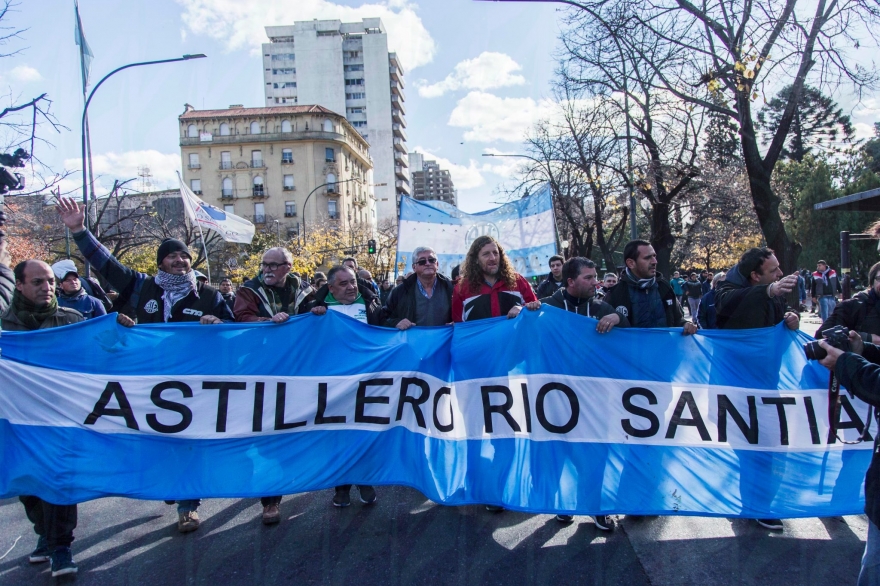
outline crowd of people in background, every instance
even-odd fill
[[[838,323],[864,334],[866,341],[880,342],[880,262],[870,270],[870,287],[850,300],[836,304],[841,288],[836,272],[820,259],[816,271],[784,276],[773,250],[755,247],[743,254],[738,264],[725,271],[674,271],[669,281],[657,271],[657,256],[650,243],[638,239],[625,244],[621,266],[600,276],[597,265],[587,258],[551,256],[547,277],[534,285],[515,271],[500,242],[488,235],[474,239],[463,262],[448,275],[440,274],[438,255],[428,245],[412,250],[410,271],[397,277],[393,285],[386,275],[378,282],[351,256],[325,271],[303,276],[292,272],[294,258],[284,247],[269,248],[262,256],[259,273],[236,287],[225,277],[215,289],[202,274],[194,270],[188,246],[177,240],[163,240],[156,253],[156,276],[135,271],[119,262],[85,227],[83,211],[74,201],[61,199],[57,208],[80,253],[103,280],[84,277],[73,261],[66,259],[51,265],[36,259],[21,262],[10,272],[6,251],[0,248],[0,324],[3,330],[23,331],[58,327],[116,312],[118,323],[129,328],[148,323],[190,323],[208,325],[236,322],[285,322],[295,315],[308,313],[321,316],[333,311],[371,325],[403,330],[504,316],[513,320],[522,310],[535,311],[545,304],[592,320],[589,326],[604,335],[616,328],[680,328],[683,335],[692,335],[700,329],[735,329],[769,327],[782,323],[796,331],[805,299],[825,322],[817,334]],[[29,560],[34,563],[51,561],[53,576],[77,572],[70,549],[76,524],[76,505],[54,505],[31,495],[20,497],[40,539]],[[180,533],[199,529],[199,499],[166,502],[176,506]],[[279,523],[281,494],[262,497],[262,522],[268,525]],[[331,504],[337,508],[351,505],[351,484],[334,488]],[[367,506],[377,501],[377,493],[373,486],[355,486],[360,501]],[[613,518],[598,514],[593,518],[598,529],[613,530]],[[756,522],[773,531],[784,528],[781,519],[761,519]],[[786,296],[797,289],[802,307],[788,307]],[[571,515],[557,515],[559,522],[571,523]],[[485,505],[489,511],[502,511],[498,505]],[[778,482],[770,474],[766,483]]]

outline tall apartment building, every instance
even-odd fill
[[[346,118],[320,106],[294,105],[260,108],[245,108],[239,105],[219,110],[196,110],[187,104],[185,112],[179,117],[181,154],[185,180],[192,190],[207,202],[279,232],[282,237],[295,237],[305,222],[307,234],[320,225],[329,225],[345,230],[354,224],[367,223],[376,228],[376,201],[372,189],[372,164],[367,143]]]
[[[278,106],[286,104],[316,104],[343,114],[369,143],[375,183],[387,185],[376,187],[378,219],[392,218],[396,222],[399,197],[411,193],[409,173],[407,169],[403,70],[396,53],[389,53],[386,33],[380,18],[367,18],[360,22],[344,23],[338,20],[299,21],[287,26],[270,26],[265,29],[270,42],[263,45],[264,86],[267,106]]]
[[[417,200],[440,200],[457,207],[457,196],[451,176],[450,171],[441,169],[437,162],[431,160],[425,161],[422,153],[409,153],[409,168],[412,176],[413,198]]]

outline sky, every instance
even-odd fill
[[[117,179],[139,178],[132,184],[142,188],[139,167],[150,167],[152,189],[174,188],[180,164],[177,119],[187,102],[198,109],[224,108],[234,103],[257,108],[264,102],[260,44],[267,41],[263,26],[291,24],[296,20],[382,18],[389,35],[389,49],[397,52],[405,69],[408,148],[423,153],[451,172],[463,211],[472,212],[493,208],[507,199],[503,187],[513,185],[518,159],[481,156],[486,153],[514,154],[523,152],[522,140],[531,125],[549,113],[561,12],[557,4],[534,2],[503,3],[466,0],[337,0],[79,0],[85,35],[94,55],[91,65],[91,84],[116,67],[133,62],[204,53],[207,59],[135,68],[116,74],[97,91],[89,109],[94,167],[105,191]],[[21,102],[46,92],[52,101],[52,112],[67,129],[58,133],[43,127],[42,134],[51,144],[37,146],[37,155],[54,169],[81,170],[80,123],[82,104],[78,47],[74,44],[74,0],[21,1],[1,24],[27,30],[0,48],[0,52],[22,51],[0,59],[0,100]],[[880,96],[868,96],[859,105],[843,93],[836,97],[853,117],[859,136],[870,136],[873,122],[880,119]],[[75,175],[65,184],[73,189],[82,180]]]

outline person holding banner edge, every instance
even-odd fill
[[[403,283],[391,290],[385,305],[385,318],[382,324],[388,327],[395,327],[402,331],[406,330],[416,325],[427,326],[440,326],[452,323],[451,309],[454,284],[446,277],[438,272],[438,259],[433,249],[426,247],[418,247],[412,253],[414,273],[404,279]]]
[[[84,226],[84,209],[70,198],[58,198],[57,212],[85,258],[119,293],[117,301],[134,315],[138,323],[165,323],[194,322],[207,325],[234,321],[233,316],[220,293],[208,285],[198,283],[191,265],[191,256],[185,244],[179,240],[165,239],[157,249],[157,264],[159,269],[156,278],[121,265],[110,253]],[[178,510],[178,529],[182,534],[196,530],[200,523],[197,510],[200,505],[200,499],[165,501],[170,505],[176,502]],[[133,326],[135,321],[119,313],[118,322],[126,326]]]

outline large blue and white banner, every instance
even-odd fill
[[[445,202],[419,201],[406,197],[402,198],[400,207],[397,266],[399,272],[406,273],[412,270],[412,251],[419,246],[429,246],[438,254],[440,272],[449,276],[453,267],[463,262],[471,244],[478,236],[491,235],[501,243],[517,272],[527,277],[549,273],[549,258],[557,253],[555,223],[549,186],[545,186],[534,194],[491,210],[470,215]]]
[[[29,333],[3,333],[0,343],[0,498],[30,493],[55,503],[72,503],[109,495],[149,499],[252,497],[325,489],[339,484],[408,485],[448,505],[492,503],[523,511],[589,514],[681,514],[779,518],[860,513],[864,502],[863,478],[872,455],[871,442],[849,446],[828,437],[827,370],[804,359],[801,344],[810,338],[783,327],[745,331],[713,331],[685,337],[679,330],[617,329],[599,336],[592,320],[546,306],[511,320],[500,318],[437,328],[388,329],[368,326],[336,313],[300,316],[284,324],[163,325],[122,328],[109,316],[67,327]],[[843,396],[840,438],[855,440],[865,423],[866,404]]]

